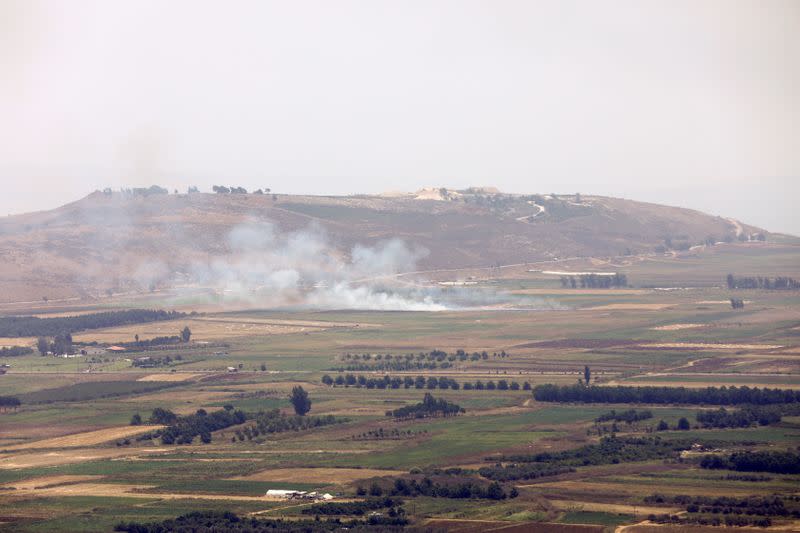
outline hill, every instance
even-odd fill
[[[314,263],[315,269],[330,273],[357,264],[358,276],[417,269],[443,269],[512,264],[576,257],[596,257],[651,253],[665,243],[678,250],[710,240],[737,240],[771,235],[761,229],[687,209],[598,196],[509,195],[487,188],[462,190],[428,189],[412,194],[337,197],[258,194],[152,194],[142,189],[125,193],[95,192],[80,200],[52,210],[7,217],[0,222],[0,302],[99,296],[110,291],[148,291],[159,287],[208,282],[210,277],[234,275],[238,284],[258,277],[266,268],[270,273],[268,284],[275,283],[279,273],[295,272],[280,283],[326,283],[327,276],[305,276],[298,263]],[[389,239],[401,239],[406,245],[393,247],[379,244]]]

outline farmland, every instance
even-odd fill
[[[119,521],[161,521],[194,511],[225,510],[244,516],[299,520],[310,503],[274,501],[264,495],[271,488],[329,492],[342,501],[359,501],[398,490],[411,527],[465,528],[470,524],[538,524],[551,531],[599,531],[637,524],[631,531],[663,531],[680,526],[647,524],[648,515],[694,516],[673,502],[653,503],[652,496],[700,496],[708,493],[737,498],[778,496],[791,508],[800,474],[701,469],[701,457],[747,450],[782,451],[800,446],[798,414],[789,414],[775,424],[705,430],[696,420],[697,413],[718,405],[557,403],[536,400],[530,389],[544,384],[575,385],[590,368],[592,386],[763,387],[797,390],[800,386],[800,295],[768,290],[742,290],[746,308],[733,310],[722,282],[726,270],[764,269],[773,258],[796,276],[800,257],[779,246],[755,254],[747,247],[632,262],[624,267],[632,289],[563,289],[554,277],[527,268],[507,269],[478,279],[473,290],[509,298],[512,303],[433,312],[212,309],[179,319],[82,331],[73,340],[91,348],[178,333],[189,326],[193,339],[154,350],[132,348],[68,358],[30,354],[0,359],[9,368],[0,378],[1,395],[19,397],[21,406],[0,412],[0,531],[111,531]],[[478,471],[506,457],[558,453],[598,444],[605,438],[650,438],[708,446],[641,460],[569,465],[549,475],[500,482],[506,499],[491,500],[486,491],[491,482]],[[201,426],[189,442],[165,443],[160,432],[174,423],[185,429],[223,411],[244,413],[246,421],[205,432]],[[465,413],[447,417],[395,418],[386,413],[422,401],[425,392],[463,408]],[[312,401],[306,419],[333,416],[320,426],[293,426],[291,394],[301,386]],[[632,422],[595,421],[604,414],[647,409],[653,416]],[[425,478],[434,486],[471,487],[474,496],[459,499],[446,490],[425,490]],[[798,528],[797,517],[772,516],[773,528]],[[258,412],[272,412],[269,430],[257,431]],[[175,421],[151,420],[157,408],[171,412]],[[403,482],[424,488],[405,495]],[[354,385],[335,384],[352,373]],[[121,296],[114,304],[123,308],[132,303]],[[191,304],[181,303],[179,311],[191,311]],[[380,366],[399,362],[421,366]],[[578,268],[574,261],[559,268]],[[37,303],[36,315],[47,316]]]

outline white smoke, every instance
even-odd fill
[[[373,246],[355,245],[348,256],[338,251],[321,228],[314,226],[284,235],[277,232],[272,224],[264,222],[250,222],[236,227],[227,235],[229,254],[211,258],[204,262],[195,262],[191,268],[190,277],[195,283],[215,290],[224,301],[235,302],[267,307],[295,307],[321,309],[403,310],[416,311],[440,311],[449,307],[421,288],[409,288],[399,284],[392,284],[392,275],[415,270],[416,262],[427,255],[427,250],[409,247],[403,240],[395,239],[380,242]],[[382,279],[381,286],[368,280]]]

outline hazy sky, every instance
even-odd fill
[[[800,216],[795,214],[800,183],[800,0],[540,1],[297,1],[269,2],[0,0],[0,214],[54,207],[99,188],[156,184],[181,188],[225,183],[289,193],[343,194],[447,186],[493,185],[510,192],[574,192],[605,194],[698,208],[776,230],[800,234]]]

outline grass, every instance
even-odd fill
[[[613,527],[632,522],[634,518],[630,515],[616,514],[603,512],[581,511],[570,511],[565,513],[558,521],[563,523],[578,524],[594,524]]]
[[[50,389],[45,389],[20,395],[19,399],[24,404],[67,402],[81,402],[104,398],[125,396],[152,392],[175,386],[177,383],[169,382],[119,381],[95,381],[81,383]]]

